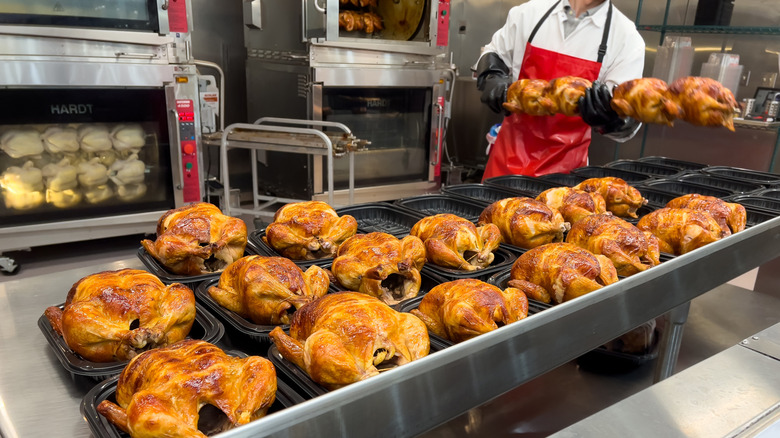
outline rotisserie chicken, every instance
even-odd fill
[[[419,237],[423,242],[425,246],[427,261],[436,265],[454,269],[470,271],[484,268],[490,265],[495,258],[493,251],[501,244],[501,232],[495,224],[486,224],[477,228],[472,222],[452,214],[437,214],[420,220],[411,229],[410,234]]]
[[[358,234],[344,241],[339,247],[331,268],[332,272],[341,286],[353,291],[358,291],[380,299],[387,304],[395,304],[403,300],[417,296],[421,283],[420,270],[425,263],[426,253],[424,244],[418,237],[410,235],[400,240],[390,234],[379,232],[374,232],[367,234]]]
[[[543,80],[539,80],[521,79],[511,84],[507,91],[507,102],[503,103],[503,107],[508,111],[515,113],[523,113],[538,116],[546,116],[555,114],[558,110],[556,102],[546,92],[550,82]]]
[[[143,129],[140,125],[132,124],[120,124],[113,128],[110,134],[113,147],[118,151],[127,151],[137,153],[146,143],[145,133]]]
[[[307,202],[291,203],[280,208],[275,214],[273,221],[266,229],[264,240],[271,247],[282,255],[294,260],[310,260],[333,257],[341,243],[357,233],[357,221],[350,215],[339,216],[327,203],[318,201],[305,201]]]
[[[519,257],[511,268],[509,286],[517,288],[524,292],[528,297],[541,302],[558,304],[581,296],[616,282],[618,279],[615,267],[605,255],[596,255],[571,243],[553,243],[530,250]]]
[[[145,177],[146,165],[138,159],[138,155],[136,153],[132,153],[127,159],[118,159],[110,166],[107,172],[107,177],[118,186],[133,184],[140,184],[144,182]]]
[[[583,78],[572,76],[566,76],[551,80],[545,92],[556,104],[557,109],[557,113],[563,114],[567,116],[574,116],[579,114],[579,99],[585,96],[585,91],[592,86],[591,81]]]
[[[637,218],[637,210],[642,206],[648,202],[637,189],[628,184],[625,180],[615,177],[604,177],[602,178],[590,178],[573,187],[588,192],[594,192],[600,194],[606,202],[606,206],[607,210],[620,217],[628,217]]]
[[[362,31],[367,34],[372,34],[383,29],[382,19],[377,13],[370,12],[344,11],[339,13],[338,18],[339,28],[343,29],[349,32],[354,31]]]
[[[604,199],[600,194],[593,192],[589,192],[569,187],[558,187],[546,190],[537,196],[536,200],[544,203],[549,207],[560,212],[564,220],[572,224],[589,215],[606,213],[606,203]]]
[[[429,332],[456,343],[464,341],[525,318],[528,313],[528,300],[524,293],[513,287],[503,290],[493,285],[474,279],[463,279],[440,284],[435,287],[424,296],[417,308],[410,312],[420,318],[428,328]]]
[[[78,130],[78,139],[82,150],[88,152],[109,151],[112,147],[112,143],[108,127],[101,125],[81,125]]]
[[[168,211],[158,220],[156,241],[146,239],[141,242],[146,251],[173,273],[184,275],[197,275],[220,271],[228,265],[243,256],[247,241],[246,225],[241,219],[223,215],[219,208],[210,203],[196,203]]]
[[[106,184],[108,181],[108,168],[100,162],[99,158],[95,157],[89,161],[80,163],[77,168],[78,172],[78,180],[80,185],[85,188],[89,188]]]
[[[91,204],[95,204],[103,202],[113,197],[114,193],[113,189],[107,184],[101,184],[103,185],[89,187],[83,190],[84,198],[87,202]]]
[[[627,276],[643,271],[660,263],[659,243],[656,237],[649,232],[640,230],[624,220],[609,214],[598,214],[588,216],[573,224],[566,238],[566,242],[574,244],[595,254],[601,254],[607,257],[613,262],[618,275]]]
[[[663,208],[654,211],[642,217],[636,226],[641,230],[650,232],[658,238],[660,251],[677,255],[681,255],[718,240],[731,233],[724,231],[715,219],[708,212],[686,208]]]
[[[674,208],[688,208],[708,212],[718,223],[723,231],[728,235],[745,229],[746,223],[746,211],[744,207],[737,203],[729,203],[715,197],[696,194],[689,194],[673,199],[667,203],[665,207]]]
[[[41,134],[41,138],[46,151],[53,154],[62,153],[73,153],[79,150],[80,146],[79,146],[77,130],[75,128],[69,127],[50,126]]]
[[[377,5],[377,0],[340,0],[340,4],[342,5],[346,5],[351,4],[352,6],[359,7],[376,7]]]
[[[62,336],[67,345],[85,359],[95,362],[106,362],[127,360],[146,350],[163,346],[176,342],[187,336],[195,319],[196,312],[194,295],[191,289],[178,283],[166,286],[154,275],[146,271],[131,269],[124,269],[116,271],[105,271],[82,278],[71,287],[63,309],[53,306],[46,309],[45,314],[53,329]]]
[[[738,105],[732,92],[714,79],[703,77],[684,77],[674,81],[668,88],[675,101],[682,107],[684,114],[682,119],[696,126],[724,126],[734,132],[733,118],[734,110]]]
[[[57,163],[52,163],[48,164],[41,169],[43,177],[47,188],[54,191],[62,191],[76,188],[78,185],[78,175],[77,168],[70,164],[69,158],[64,158]]]
[[[29,128],[22,128],[20,129],[13,129],[3,133],[0,137],[0,148],[12,158],[20,158],[39,155],[44,151],[43,143],[40,134],[37,130]]]
[[[219,348],[207,342],[198,340],[184,340],[170,346],[143,353],[132,360],[120,375],[116,389],[116,404],[108,400],[103,400],[96,409],[112,423],[135,438],[169,437],[174,438],[206,438],[206,434],[199,430],[200,409],[207,404],[215,407],[225,414],[224,424],[211,426],[218,432],[248,423],[264,416],[276,398],[277,383],[276,372],[270,361],[257,355],[241,358],[228,356]]]
[[[293,315],[289,336],[278,326],[269,334],[282,356],[302,369],[316,382],[329,389],[336,389],[378,375],[381,371],[422,358],[429,353],[430,343],[425,324],[412,314],[397,312],[376,298],[356,292],[340,292],[329,294],[304,306]]]
[[[680,106],[669,92],[667,84],[663,80],[654,78],[641,78],[625,82],[616,87],[614,91],[611,106],[621,117],[630,117],[645,123],[664,124],[672,127],[674,119],[682,118],[684,114]]]
[[[329,277],[323,269],[317,266],[311,266],[304,272],[294,263],[288,259],[280,257],[263,257],[254,255],[242,258],[230,264],[222,273],[218,285],[209,288],[208,293],[218,304],[257,324],[270,325],[289,324],[292,313],[304,305],[328,293]]]
[[[24,210],[40,206],[44,201],[44,189],[43,174],[41,170],[34,166],[33,161],[27,161],[22,167],[14,166],[9,166],[0,176],[0,187],[2,187],[4,200],[6,207],[18,210]]]
[[[502,236],[503,242],[523,248],[529,249],[549,243],[562,241],[564,232],[569,229],[569,223],[565,222],[561,214],[556,210],[552,209],[542,202],[527,197],[516,197],[503,199],[495,202],[489,206],[481,213],[478,223],[482,225],[492,223],[498,226]]]

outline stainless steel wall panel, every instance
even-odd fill
[[[262,18],[262,29],[256,29],[243,25],[244,42],[246,49],[257,49],[278,52],[287,52],[305,54],[308,46],[302,39],[302,15],[301,2],[294,0],[259,0]],[[216,7],[219,2],[214,2]],[[312,0],[307,0],[310,4]]]
[[[131,64],[42,61],[35,62],[11,60],[0,62],[0,85],[17,87],[38,86],[61,87],[114,87],[118,86],[133,87],[158,87],[165,83],[173,82],[174,67],[170,65],[153,65]]]
[[[431,56],[412,53],[394,52],[360,49],[352,49],[348,50],[326,45],[311,45],[310,60],[312,67],[324,67],[366,65],[386,68],[411,67],[441,67],[444,61],[443,57],[434,60]]]
[[[342,87],[430,87],[442,80],[450,79],[445,71],[437,70],[429,70],[417,68],[397,69],[369,68],[351,67],[353,68],[314,68],[312,82],[321,83],[325,86]]]

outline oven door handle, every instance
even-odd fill
[[[325,14],[326,12],[326,8],[322,6],[321,7],[317,0],[312,0],[313,2],[314,8],[321,13]]]
[[[431,166],[435,166],[439,164],[440,158],[439,159],[443,138],[443,132],[444,108],[442,104],[437,102],[433,105],[437,108],[438,115],[438,119],[436,135],[436,140],[434,152],[434,156],[430,164]]]

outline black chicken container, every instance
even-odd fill
[[[750,206],[745,207],[746,211],[746,227],[751,227],[775,218],[779,215],[779,214],[765,210],[761,210]]]
[[[696,183],[732,191],[734,193],[742,194],[749,193],[764,189],[765,187],[759,184],[711,175],[698,172],[681,175],[676,179],[680,181]]]
[[[641,187],[637,187],[641,192],[643,187],[650,188],[676,195],[675,197],[691,194],[696,194],[721,198],[729,197],[735,194],[733,191],[695,183],[691,182],[668,180],[657,180],[644,183]]]
[[[771,173],[733,167],[725,166],[710,166],[702,169],[702,172],[707,174],[758,184],[768,186],[776,186],[780,185],[780,175]]]
[[[676,194],[661,190],[655,189],[651,187],[643,186],[640,185],[635,188],[639,190],[643,197],[648,200],[648,206],[659,208],[665,207],[668,202],[680,196]]]
[[[527,193],[534,198],[546,190],[553,188],[561,187],[561,185],[557,183],[537,178],[518,175],[505,175],[487,179],[483,182],[487,185],[503,187]]]
[[[394,205],[393,204],[381,202],[382,203],[369,203],[350,206],[335,209],[339,216],[347,214],[353,216],[356,220],[358,224],[358,233],[366,234],[372,232],[383,232],[399,238],[402,238],[409,234],[410,228],[422,217],[419,215]]]
[[[84,397],[80,405],[81,412],[95,438],[129,438],[130,435],[122,431],[97,411],[97,407],[102,401],[106,400],[116,403],[115,395],[119,376],[105,380],[94,387]],[[268,410],[267,416],[304,401],[303,397],[277,377],[277,389],[275,401]],[[203,417],[212,414],[216,416],[224,416],[215,407],[204,406],[199,413]],[[225,351],[229,354],[238,357],[247,357],[243,353],[232,351]],[[220,432],[220,430],[202,430],[207,436]],[[203,423],[202,418],[199,425]]]
[[[585,179],[594,178],[615,177],[620,178],[630,185],[634,185],[648,181],[654,178],[653,176],[643,173],[614,168],[594,166],[587,166],[572,170],[572,173]]]
[[[442,193],[449,196],[468,199],[483,203],[486,206],[503,199],[518,197],[535,197],[533,193],[514,190],[504,187],[490,186],[482,184],[461,184],[442,187]]]
[[[199,283],[213,278],[217,278],[221,275],[221,271],[211,273],[195,275],[190,276],[172,273],[154,257],[146,251],[145,247],[140,247],[137,252],[137,256],[148,271],[158,277],[163,283],[167,285],[175,283],[182,283],[194,289]],[[258,254],[258,251],[251,245],[248,242],[243,256],[254,255]]]
[[[630,160],[619,160],[608,163],[605,167],[643,173],[654,177],[667,178],[681,174],[683,171],[676,167],[662,164]]]
[[[542,175],[536,178],[543,180],[552,182],[557,184],[560,186],[568,186],[572,187],[577,185],[584,180],[587,179],[574,174],[556,173],[551,173],[553,174]]]
[[[780,199],[780,188],[771,188],[763,190],[754,193],[755,196],[768,197],[766,198]]]
[[[424,195],[397,200],[394,204],[398,206],[412,211],[416,214],[424,217],[447,213],[452,214],[473,222],[477,222],[478,218],[485,207],[484,203],[469,199],[436,194],[431,195]]]
[[[776,215],[780,215],[780,199],[775,199],[761,196],[739,195],[727,199],[728,202],[738,203],[744,206],[759,210],[765,210]]]
[[[73,376],[78,375],[85,376],[98,381],[118,375],[122,371],[129,361],[120,361],[100,363],[86,360],[70,348],[63,339],[52,327],[46,316],[42,315],[37,322],[39,327],[61,365]],[[211,343],[216,343],[221,339],[224,333],[224,328],[218,320],[200,305],[196,304],[196,317],[187,338],[198,339]],[[58,307],[64,308],[64,303]]]
[[[702,169],[709,166],[706,164],[680,160],[659,156],[649,156],[640,158],[636,161],[659,164],[676,167],[681,170],[694,171]]]

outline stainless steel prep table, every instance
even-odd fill
[[[657,316],[688,302],[693,298],[780,255],[780,218],[776,218],[570,302],[562,304],[496,331],[457,345],[420,360],[293,407],[220,435],[224,438],[274,436],[330,437],[339,436],[412,436],[442,423],[556,367]],[[80,278],[98,270],[142,266],[135,259],[43,276],[27,280],[0,284],[0,422],[3,437],[52,436],[88,437],[89,431],[78,410],[81,398],[94,383],[85,378],[73,379],[61,368],[35,323],[47,306],[61,303],[70,285]]]

